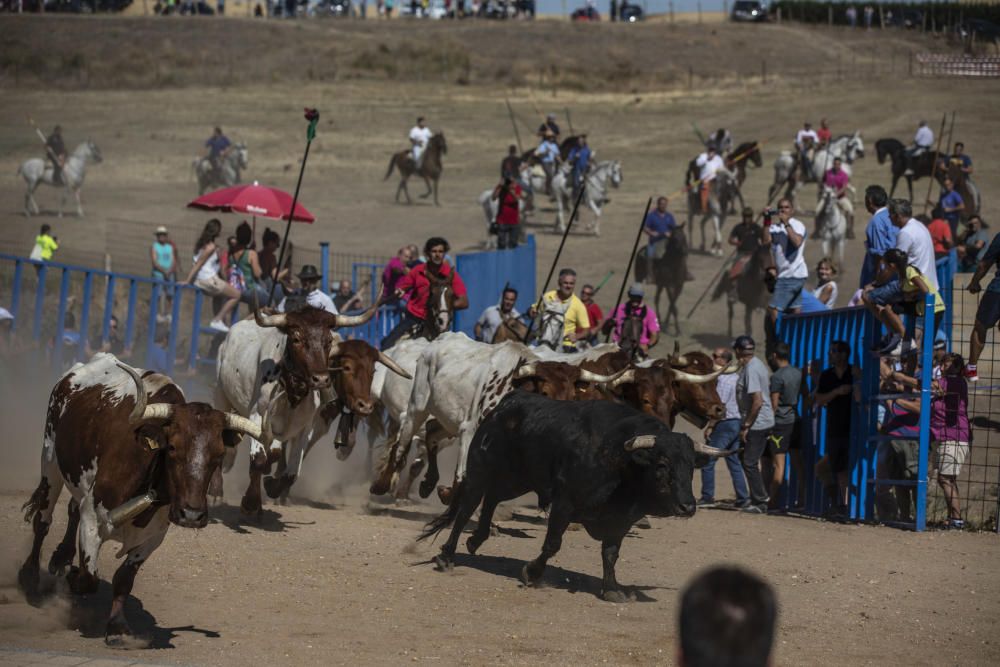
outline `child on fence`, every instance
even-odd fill
[[[933,467],[937,469],[937,479],[946,501],[949,515],[947,528],[964,529],[958,493],[957,480],[969,452],[970,428],[968,417],[968,384],[963,376],[964,364],[963,357],[955,352],[945,355],[941,368],[941,376],[936,382],[936,390],[931,406],[930,426],[935,455],[932,459]]]
[[[934,294],[934,325],[931,331],[937,331],[944,313],[945,305],[939,292],[919,269],[908,263],[907,255],[896,247],[886,251],[883,259],[884,269],[879,281],[887,286],[895,280],[899,280],[904,306],[902,310],[912,312],[919,317],[924,317],[924,302],[927,294]],[[905,340],[906,334],[905,328],[899,314],[894,310],[891,302],[882,304],[871,296],[872,290],[868,290],[863,297],[864,304],[890,331],[890,336],[887,342],[879,351],[883,354],[891,354],[895,356],[906,353],[917,346],[916,340]]]

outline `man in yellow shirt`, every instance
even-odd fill
[[[577,348],[577,341],[585,340],[589,333],[589,317],[583,302],[575,295],[576,273],[571,267],[560,270],[558,281],[558,289],[550,291],[543,295],[542,302],[531,307],[529,315],[534,318],[541,306],[542,313],[541,324],[539,330],[539,338],[541,342],[548,345],[553,349],[557,349],[561,343],[562,352],[575,352]]]
[[[35,247],[32,252],[31,259],[39,259],[45,261],[49,261],[53,258],[53,253],[58,247],[57,238],[51,234],[51,226],[47,224],[43,224],[35,241]]]

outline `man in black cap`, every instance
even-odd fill
[[[774,414],[770,399],[770,375],[766,366],[755,354],[755,341],[750,335],[741,335],[734,341],[733,348],[741,367],[737,381],[736,396],[741,418],[740,439],[744,444],[742,463],[750,491],[751,503],[741,511],[762,514],[767,513],[769,496],[763,480],[759,464],[767,443],[767,437],[774,425]]]
[[[297,276],[301,283],[301,288],[297,294],[289,296],[282,300],[278,307],[278,312],[285,312],[286,308],[291,311],[303,309],[306,305],[325,310],[333,314],[339,313],[331,298],[320,289],[321,276],[314,265],[304,265]]]
[[[56,125],[51,134],[46,140],[46,149],[48,157],[53,165],[53,183],[58,186],[63,184],[62,172],[67,158],[67,153],[61,133],[61,126]]]

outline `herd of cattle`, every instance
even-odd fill
[[[717,368],[705,353],[691,352],[636,365],[613,346],[601,346],[571,356],[509,342],[487,346],[458,333],[401,341],[386,354],[361,341],[343,339],[335,329],[363,324],[375,314],[375,306],[359,316],[334,315],[312,308],[281,314],[255,314],[233,326],[220,350],[214,405],[187,401],[180,387],[165,375],[133,368],[103,352],[69,370],[55,385],[48,404],[41,461],[41,481],[23,509],[34,530],[33,547],[18,576],[29,602],[41,599],[40,554],[62,486],[70,490],[68,530],[47,564],[50,575],[66,574],[71,592],[83,594],[97,590],[97,553],[105,540],[120,541],[125,558],[113,577],[113,602],[105,636],[108,645],[124,645],[131,635],[123,608],[139,567],[161,543],[170,523],[199,529],[208,523],[209,496],[222,496],[222,471],[232,466],[237,446],[250,437],[250,483],[240,506],[251,517],[261,511],[261,484],[272,499],[286,497],[310,448],[335,426],[338,459],[350,455],[361,422],[371,444],[383,444],[385,452],[370,488],[373,495],[394,492],[403,499],[426,464],[420,495],[427,498],[438,482],[437,453],[457,441],[460,451],[453,486],[437,488],[449,510],[426,527],[425,538],[454,523],[452,534],[436,560],[441,568],[450,569],[459,534],[481,502],[480,525],[467,544],[473,554],[489,534],[490,519],[497,503],[534,491],[550,518],[541,556],[524,567],[525,582],[537,582],[569,522],[580,522],[602,545],[605,599],[620,600],[626,596],[615,579],[614,566],[623,536],[641,516],[690,516],[696,508],[691,488],[693,469],[718,453],[671,431],[678,414],[700,424],[725,416],[714,381],[737,367]],[[417,455],[406,474],[401,475],[415,443]],[[79,567],[71,567],[79,544]]]

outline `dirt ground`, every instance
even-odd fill
[[[461,558],[453,575],[438,574],[425,562],[437,547],[412,542],[423,521],[441,510],[437,502],[400,511],[371,504],[366,496],[362,447],[346,466],[318,447],[301,487],[302,505],[269,508],[261,525],[241,523],[234,504],[218,508],[215,523],[198,532],[175,529],[139,575],[129,609],[135,626],[161,648],[134,659],[187,664],[363,664],[410,661],[505,664],[640,663],[669,661],[675,652],[675,610],[680,588],[695,572],[714,562],[740,563],[761,573],[777,587],[781,608],[776,664],[996,664],[1000,587],[993,569],[999,546],[994,535],[928,534],[705,510],[690,520],[658,520],[626,541],[619,567],[620,580],[639,587],[637,603],[616,606],[599,601],[599,547],[583,533],[570,533],[541,590],[524,590],[515,579],[523,560],[536,556],[544,529],[531,509],[521,509],[475,558]],[[292,190],[305,135],[301,107],[318,106],[323,116],[300,196],[319,221],[293,228],[299,261],[315,260],[318,241],[330,241],[334,252],[392,254],[400,245],[443,233],[458,252],[476,248],[486,231],[475,198],[495,181],[500,160],[513,136],[503,97],[515,107],[523,140],[541,112],[571,110],[574,128],[587,130],[600,159],[621,159],[625,180],[604,211],[601,238],[572,234],[560,262],[591,282],[617,271],[598,302],[611,307],[647,196],[675,192],[698,145],[691,123],[706,131],[725,125],[738,141],[764,141],[764,168],[751,170],[743,193],[756,209],[763,205],[777,151],[787,148],[803,120],[828,116],[835,134],[863,130],[868,156],[854,164],[855,186],[886,182],[889,167],[876,162],[873,141],[886,135],[908,140],[921,117],[938,129],[942,112],[958,110],[954,139],[964,140],[974,160],[987,220],[997,220],[1000,170],[990,159],[1000,148],[994,109],[1000,85],[989,81],[918,80],[898,76],[859,81],[780,80],[765,87],[747,82],[685,90],[650,86],[630,93],[596,85],[593,92],[516,87],[360,78],[308,83],[283,60],[289,74],[222,88],[214,84],[164,88],[12,85],[6,77],[0,108],[0,190],[0,251],[27,256],[40,223],[52,224],[61,244],[57,260],[102,267],[107,253],[115,270],[146,275],[153,227],[165,223],[182,249],[190,247],[207,216],[182,207],[196,192],[189,164],[215,123],[250,147],[250,167],[244,177]],[[46,388],[43,381],[24,392],[25,377],[1,377],[4,469],[0,478],[0,558],[0,644],[99,655],[110,587],[76,608],[61,598],[42,610],[26,606],[14,585],[16,567],[28,551],[29,531],[18,510],[35,484]],[[87,172],[83,219],[55,217],[55,191],[39,190],[42,218],[22,217],[23,182],[13,176],[20,162],[41,153],[25,116],[47,129],[60,122],[70,146],[92,137],[106,158]],[[439,209],[422,200],[409,207],[392,203],[395,181],[382,182],[390,152],[404,148],[406,133],[418,113],[449,139]],[[683,325],[682,346],[727,343],[725,304],[705,301]],[[762,49],[778,49],[777,39],[793,40],[790,57],[812,58],[808,44],[839,45],[840,34],[783,27],[757,34]],[[689,260],[697,280],[687,285],[679,304],[683,318],[716,274],[720,260],[694,253]],[[860,239],[850,242],[840,292],[844,301],[855,284],[863,248]],[[537,225],[539,288],[560,239]],[[500,26],[461,37],[484,40],[483,53],[499,51],[514,28]],[[226,482],[233,503],[246,476],[240,464]],[[334,40],[371,39],[340,23]],[[65,517],[59,511],[44,557],[54,545]],[[628,53],[628,36],[598,33]],[[113,547],[102,558],[102,575],[111,579]],[[810,266],[820,258],[819,243],[807,243]],[[722,467],[716,474],[722,490],[730,490]],[[812,188],[803,193],[804,208],[812,209]],[[927,194],[927,181],[917,182],[918,200]],[[151,58],[163,46],[150,40]]]

